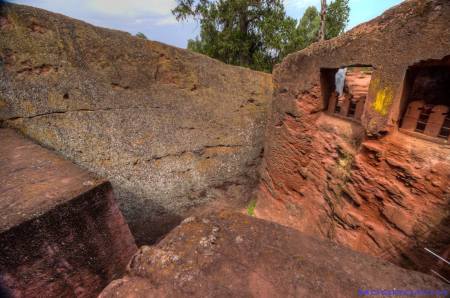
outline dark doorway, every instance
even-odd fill
[[[364,110],[365,102],[367,98],[372,75],[373,71],[373,67],[369,66],[350,66],[333,69],[321,69],[321,84],[323,103],[324,108],[329,112],[327,113],[340,117],[353,120],[360,121]]]
[[[410,67],[407,71],[403,98],[405,111],[403,115],[400,128],[422,134],[430,137],[448,140],[450,132],[450,64],[446,64],[440,65],[434,61],[429,64],[423,64]]]

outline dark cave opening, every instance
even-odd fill
[[[408,68],[405,78],[402,102],[402,110],[403,110],[400,129],[421,134],[437,139],[450,140],[450,62],[444,60],[440,62],[434,61],[421,63]]]

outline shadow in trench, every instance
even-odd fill
[[[136,194],[114,184],[113,186],[116,199],[134,237],[138,247],[144,245],[152,245],[156,243],[174,228],[179,225],[183,218],[181,215],[175,214],[166,208],[150,199],[143,199],[142,195]]]
[[[403,249],[402,258],[399,265],[411,269],[423,272],[437,276],[439,275],[448,281],[450,280],[450,265],[431,253],[432,252],[438,255],[449,262],[450,258],[450,196],[448,202],[445,208],[445,213],[448,215],[438,224],[426,232],[427,236],[410,246]]]

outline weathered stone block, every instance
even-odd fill
[[[6,296],[21,297],[94,297],[112,280],[123,274],[128,259],[136,250],[134,240],[115,202],[110,184],[44,148],[28,140],[9,129],[0,129],[0,292]]]

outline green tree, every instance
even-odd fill
[[[200,23],[200,36],[188,42],[188,48],[230,64],[245,66],[258,70],[271,71],[273,65],[278,62],[288,53],[294,50],[292,40],[296,35],[296,21],[286,15],[282,0],[177,0],[177,6],[172,12],[178,20],[194,19]]]
[[[143,38],[143,39],[147,39],[146,35],[143,33],[142,32],[138,32],[136,35],[136,37]]]
[[[300,47],[301,49],[305,48],[314,42],[318,40],[318,36],[320,28],[320,15],[318,9],[313,6],[309,6],[306,10],[303,16],[300,20],[297,29],[300,41]]]
[[[325,37],[326,39],[330,39],[335,37],[343,33],[348,23],[350,10],[349,4],[349,0],[335,0],[328,5],[327,10],[326,16]]]
[[[319,10],[313,6],[309,6],[306,10],[303,16],[300,20],[297,29],[296,37],[290,42],[292,43],[290,47],[296,50],[300,50],[307,47],[320,39],[321,17]],[[350,9],[348,4],[348,0],[336,0],[327,5],[326,20],[324,28],[325,32],[325,39],[331,39],[343,33],[348,23]]]
[[[313,6],[308,8],[298,23],[292,18],[286,16],[285,10],[281,0],[177,0],[178,5],[172,12],[178,20],[195,19],[200,25],[200,34],[196,39],[188,41],[188,49],[205,54],[229,64],[244,66],[258,70],[271,71],[273,66],[288,54],[305,48],[314,42],[318,41],[321,24],[320,14],[317,8]],[[325,39],[329,39],[337,36],[343,32],[348,22],[350,8],[348,4],[349,0],[334,0],[326,7]]]

